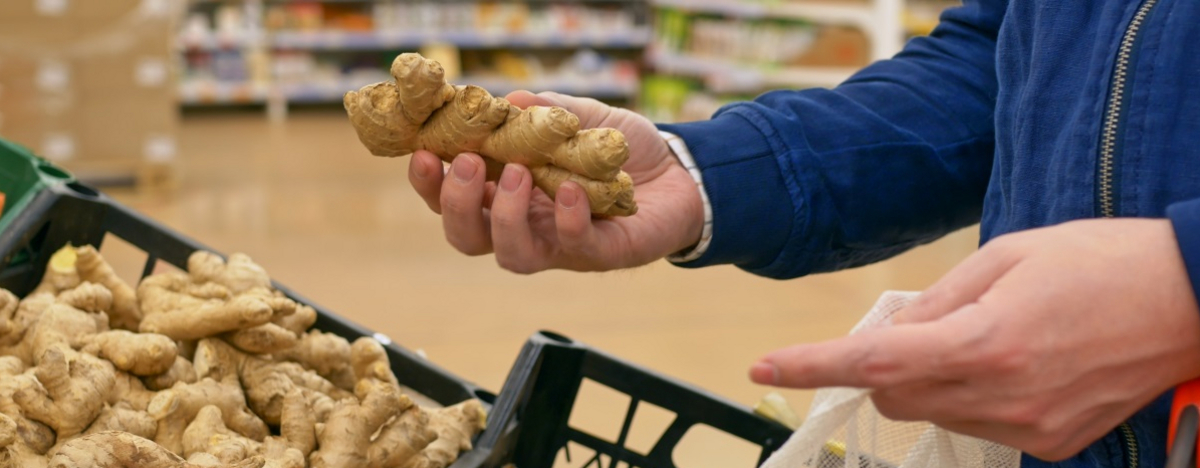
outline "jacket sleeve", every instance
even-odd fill
[[[660,128],[683,138],[700,168],[713,211],[713,242],[700,258],[680,265],[688,268],[731,263],[758,275],[786,278],[853,267],[884,259],[978,221],[994,152],[994,111],[997,92],[996,40],[1008,1],[967,0],[963,6],[945,12],[933,35],[912,40],[898,56],[867,67],[833,90],[771,91],[750,102],[727,105],[707,121],[682,124],[663,124]]]

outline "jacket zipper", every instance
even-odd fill
[[[1131,426],[1127,423],[1123,423],[1118,426],[1118,433],[1123,443],[1123,446],[1126,457],[1126,464],[1127,468],[1139,468],[1139,449],[1136,435]]]
[[[1158,4],[1158,0],[1144,0],[1125,31],[1116,60],[1106,111],[1104,116],[1099,161],[1097,198],[1101,216],[1113,218],[1116,214],[1114,191],[1114,167],[1117,154],[1117,141],[1121,120],[1129,90],[1127,83],[1129,67],[1141,29],[1149,13]]]

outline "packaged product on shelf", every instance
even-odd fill
[[[861,67],[870,63],[871,46],[869,38],[860,30],[853,28],[834,26],[824,26],[818,29],[810,47],[803,54],[795,55],[785,63],[794,66],[829,67]]]

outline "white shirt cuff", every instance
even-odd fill
[[[685,142],[678,136],[668,132],[660,131],[660,135],[664,138],[668,146],[696,183],[703,204],[704,214],[704,222],[700,240],[693,248],[668,256],[667,261],[674,263],[684,263],[696,260],[706,253],[711,243],[712,237],[713,215],[712,207],[703,183],[702,174]]]

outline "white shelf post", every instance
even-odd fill
[[[906,35],[902,22],[904,4],[904,0],[873,0],[873,24],[868,32],[872,35],[873,60],[881,60],[890,58],[900,51],[904,46]]]

